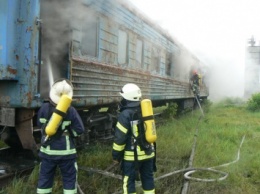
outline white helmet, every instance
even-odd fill
[[[141,89],[136,85],[132,83],[127,83],[129,84],[124,85],[120,93],[121,96],[125,99],[131,101],[139,101],[142,96],[141,91]]]
[[[50,91],[49,96],[52,102],[55,102],[53,103],[58,104],[59,101],[62,95],[65,94],[72,98],[73,94],[73,88],[72,84],[69,80],[65,79],[61,79],[63,80],[57,80],[52,86]]]

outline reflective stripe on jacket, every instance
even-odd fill
[[[140,113],[140,102],[131,102],[125,107],[124,107],[119,116],[118,119],[115,130],[115,137],[114,139],[112,155],[114,160],[118,160],[119,161],[123,159],[129,161],[134,161],[135,159],[135,146],[133,146],[133,133],[136,133],[137,136],[137,122],[132,122],[136,120],[135,115],[138,116],[135,114],[138,110]],[[144,160],[152,158],[156,155],[153,151],[150,155],[145,154],[144,150],[141,149],[139,145],[136,146],[137,160]]]
[[[73,138],[83,133],[84,131],[84,126],[81,119],[79,115],[74,107],[69,107],[67,113],[59,127],[57,131],[61,135],[54,135],[50,137],[50,143],[45,146],[41,146],[39,154],[40,157],[56,159],[68,159],[75,158],[76,156],[76,151],[75,144]],[[37,119],[39,127],[43,127],[50,118],[52,114],[55,107],[49,103],[44,103],[38,112],[38,119]],[[46,131],[42,130],[42,140],[46,137],[45,132]]]

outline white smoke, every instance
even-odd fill
[[[209,67],[210,93],[210,99],[219,99],[227,97],[244,97],[244,87],[245,51],[247,39],[254,35],[255,37],[260,36],[260,14],[259,9],[260,5],[260,1],[256,0],[220,0],[216,1],[200,0],[185,0],[181,1],[177,0],[129,0],[147,15],[167,30],[203,61]]]
[[[83,4],[82,0],[41,0],[41,12],[40,16],[42,21],[42,58],[43,64],[41,70],[41,95],[44,97],[48,96],[49,86],[54,81],[61,78],[66,78],[68,74],[68,68],[69,48],[71,41],[73,28],[78,29],[79,33],[83,27],[88,29],[88,21],[95,20],[87,6]],[[93,45],[87,45],[91,47]]]

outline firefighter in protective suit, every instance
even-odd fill
[[[199,89],[200,85],[200,77],[197,71],[195,70],[194,69],[192,75],[190,79],[192,89],[194,94],[198,99],[199,101],[200,97],[200,87]]]
[[[57,167],[59,168],[62,176],[63,186],[63,193],[69,194],[73,194],[77,193],[77,174],[76,151],[75,145],[73,139],[84,132],[84,126],[82,121],[78,113],[75,108],[69,105],[66,114],[62,114],[55,108],[59,102],[62,95],[68,95],[71,99],[73,95],[73,89],[72,85],[69,80],[57,80],[51,88],[49,98],[50,96],[50,102],[45,102],[41,107],[38,112],[37,118],[37,122],[38,126],[42,128],[42,144],[39,152],[39,156],[41,160],[37,191],[38,194],[45,193],[52,193],[52,189],[54,178],[55,172]],[[55,112],[62,115],[62,119],[58,126],[55,134],[47,138],[46,137],[46,126],[51,117]]]
[[[148,146],[148,149],[144,149],[135,138],[138,136],[138,127],[141,127],[137,121],[139,118],[137,113],[141,111],[140,105],[140,101],[142,96],[140,88],[134,84],[130,83],[125,85],[124,85],[120,93],[123,98],[120,103],[120,112],[116,126],[115,131],[115,136],[114,140],[112,153],[113,161],[117,163],[121,162],[122,167],[123,179],[123,193],[136,193],[135,182],[140,176],[140,179],[142,184],[143,192],[147,194],[151,194],[155,193],[154,179],[153,174],[155,165],[154,162],[155,157],[155,153],[153,145]]]

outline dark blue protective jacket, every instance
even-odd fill
[[[152,150],[148,155],[142,147],[137,141],[135,145],[133,141],[136,141],[134,137],[138,137],[139,133],[138,128],[138,124],[141,118],[139,118],[137,112],[141,113],[140,105],[140,101],[125,101],[125,104],[122,105],[120,111],[120,115],[119,113],[118,119],[115,130],[115,136],[113,146],[112,154],[113,160],[121,161],[123,159],[127,161],[133,161],[137,160],[139,161],[154,158],[155,154]]]
[[[76,151],[75,144],[73,138],[76,137],[84,132],[84,126],[80,116],[74,107],[70,106],[65,117],[63,119],[55,135],[51,136],[48,141],[45,141],[46,145],[42,145],[40,149],[39,155],[41,158],[54,159],[69,159],[76,158]],[[37,118],[37,122],[38,126],[42,128],[42,144],[46,136],[45,132],[44,127],[48,122],[55,108],[51,103],[47,102],[42,105],[38,112]]]

